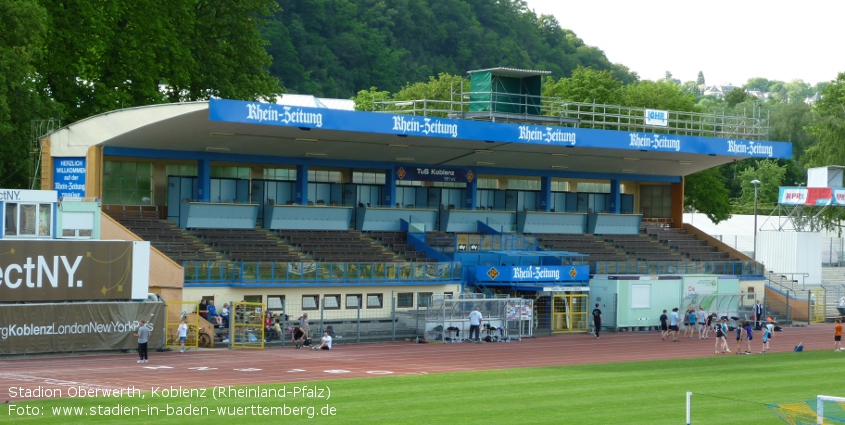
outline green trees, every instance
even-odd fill
[[[30,137],[30,129],[31,121],[38,118],[55,116],[56,107],[38,86],[39,80],[37,65],[43,56],[48,26],[48,18],[45,9],[30,0],[0,0],[0,82],[0,162],[0,188],[29,188],[30,171],[34,165],[31,161],[30,153],[33,146]]]
[[[845,106],[845,73],[840,73],[834,81],[826,86],[822,91],[822,98],[815,103],[813,121],[808,125],[809,132],[819,141],[813,146],[808,148],[806,158],[808,167],[845,164]]]
[[[177,0],[165,2],[110,0],[95,2],[84,0],[57,2],[41,0],[51,19],[45,57],[37,69],[43,77],[43,83],[55,101],[65,106],[68,122],[123,107],[169,102],[207,99],[212,96],[240,99],[267,98],[279,92],[278,82],[267,73],[271,60],[265,50],[258,29],[264,18],[274,10],[275,3],[269,0],[238,0],[222,2],[207,0]]]
[[[428,80],[430,76],[442,73],[461,75],[470,70],[498,67],[549,70],[555,78],[568,77],[580,66],[610,72],[621,83],[632,83],[637,76],[623,65],[611,64],[599,48],[587,45],[571,31],[561,28],[559,22],[551,15],[537,16],[520,0],[279,0],[280,9],[261,31],[269,42],[268,50],[275,57],[271,72],[291,92],[334,97],[351,97],[361,89],[373,87],[395,93],[410,83]]]
[[[233,0],[229,1],[195,0],[150,1],[142,0],[72,0],[61,2],[42,0],[0,0],[0,125],[0,176],[0,187],[27,187],[33,170],[30,154],[34,148],[30,133],[31,122],[45,119],[56,119],[66,123],[120,108],[167,102],[199,100],[215,96],[237,99],[269,98],[280,92],[278,81],[267,72],[271,61],[258,29],[277,6],[272,0]]]

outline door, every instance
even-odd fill
[[[559,294],[553,296],[552,329],[552,333],[587,333],[589,324],[587,308],[588,300],[588,294]]]

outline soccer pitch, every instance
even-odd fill
[[[458,424],[681,424],[685,422],[685,393],[692,390],[692,424],[729,424],[734,423],[783,424],[764,404],[795,402],[812,398],[819,394],[844,396],[842,369],[845,354],[825,350],[799,353],[780,353],[761,355],[722,355],[676,360],[664,360],[455,373],[430,374],[332,380],[245,387],[276,394],[237,395],[232,388],[226,397],[217,397],[211,389],[182,396],[167,391],[130,398],[55,398],[0,405],[0,423],[34,423],[43,424],[96,423],[102,424],[143,423],[197,424],[212,421],[235,421],[239,423],[280,423],[407,424],[453,423]],[[281,397],[276,390],[286,388],[287,396]]]

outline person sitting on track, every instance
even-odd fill
[[[312,350],[331,350],[332,344],[332,338],[329,334],[328,331],[324,331],[324,335],[321,339],[321,344],[318,346],[311,346]]]

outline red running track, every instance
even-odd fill
[[[202,349],[185,352],[150,353],[149,364],[138,364],[136,354],[81,355],[71,356],[41,356],[0,360],[0,402],[9,401],[11,388],[18,392],[17,400],[24,400],[19,389],[60,389],[65,396],[69,389],[120,389],[133,386],[143,392],[159,387],[206,388],[210,382],[217,386],[296,382],[384,375],[408,375],[465,371],[682,358],[721,355],[714,353],[714,337],[704,340],[684,338],[676,343],[661,340],[659,333],[626,332],[622,333],[603,333],[601,339],[582,334],[543,336],[506,343],[437,343],[421,344],[406,342],[367,344],[338,344],[330,351],[297,350],[291,347],[248,350]],[[792,351],[794,346],[803,341],[806,350],[833,349],[833,324],[819,324],[806,327],[785,328],[783,332],[777,332],[770,343],[770,352]],[[752,346],[752,355],[759,355],[761,348],[761,333],[757,331]],[[728,340],[731,351],[737,346],[732,334]]]

